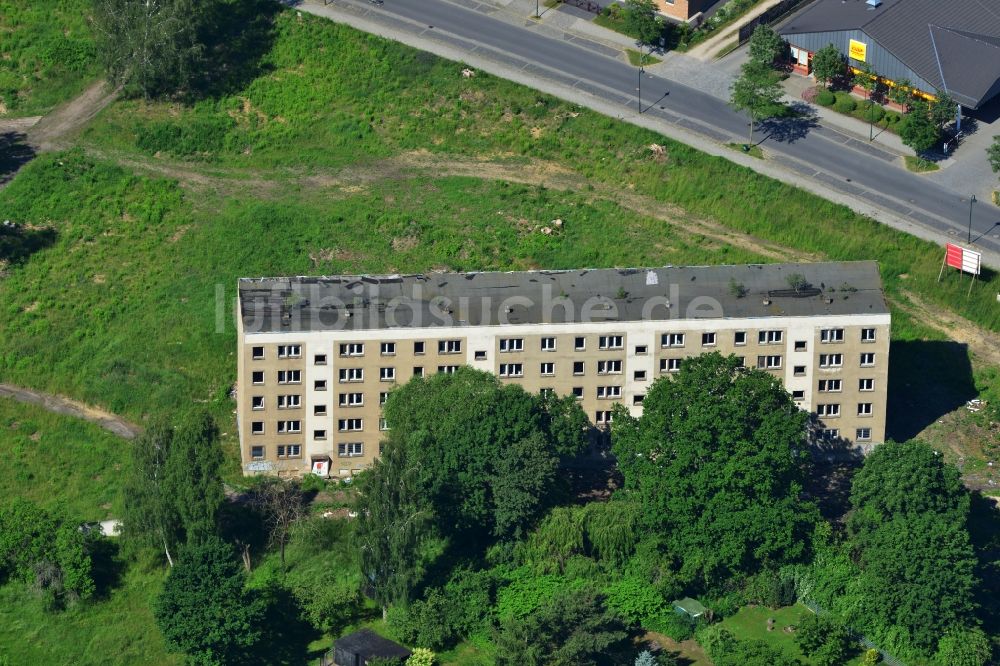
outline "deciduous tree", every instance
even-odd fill
[[[940,142],[940,129],[931,118],[929,107],[923,100],[916,99],[910,102],[909,111],[901,122],[898,129],[899,135],[904,144],[908,146],[918,154],[928,151]]]
[[[811,62],[812,68],[812,72],[816,79],[822,86],[827,87],[833,79],[839,76],[843,73],[845,65],[843,56],[835,45],[831,44],[820,49],[814,53]]]
[[[167,577],[162,591],[155,603],[154,615],[170,649],[186,653],[189,663],[210,666],[245,663],[251,649],[261,639],[261,628],[265,614],[265,603],[260,595],[246,588],[244,573],[231,546],[216,537],[211,537],[184,550]]]
[[[635,36],[637,40],[643,44],[651,46],[658,40],[663,30],[663,24],[657,14],[657,8],[653,0],[626,0],[623,18],[625,31],[630,35]]]
[[[553,457],[573,457],[587,445],[586,418],[577,404],[527,393],[520,386],[502,385],[494,375],[462,367],[457,372],[416,379],[390,393],[384,412],[391,429],[388,439],[404,446],[411,463],[420,468],[421,492],[433,503],[440,531],[445,537],[458,534],[507,537],[533,523],[560,493],[560,483],[547,483]],[[518,465],[510,458],[515,450],[531,456],[541,466]],[[536,498],[517,497],[516,488],[537,488]],[[530,441],[539,448],[529,453],[522,448]]]
[[[778,109],[783,90],[776,74],[767,66],[754,61],[749,61],[742,66],[740,75],[733,83],[731,89],[730,106],[736,110],[745,112],[750,120],[750,129],[748,145],[752,145],[754,128],[756,123],[775,114]]]
[[[173,440],[173,430],[166,421],[155,421],[132,443],[130,461],[126,469],[122,486],[122,515],[121,538],[124,546],[133,552],[142,547],[152,547],[162,549],[169,565],[173,567],[177,544],[184,539],[181,519],[177,509],[172,485],[167,473],[167,464]]]
[[[800,497],[808,459],[805,438],[807,415],[799,410],[776,378],[762,371],[745,369],[735,357],[709,354],[684,361],[675,379],[659,379],[649,388],[642,417],[632,418],[624,408],[616,410],[612,430],[612,446],[625,480],[625,489],[642,507],[641,519],[645,527],[662,535],[670,553],[684,561],[682,573],[688,581],[701,577],[707,585],[737,573],[751,573],[763,567],[804,559],[817,514],[815,507]]]
[[[365,583],[371,590],[373,598],[381,605],[384,618],[391,603],[408,603],[423,573],[423,562],[419,552],[422,544],[432,533],[432,512],[420,480],[423,470],[411,458],[405,446],[390,441],[383,444],[380,457],[367,472],[359,477],[358,487],[356,536],[361,569]]]
[[[1000,135],[994,136],[992,144],[987,149],[987,156],[990,166],[994,173],[1000,173]]]
[[[221,476],[222,451],[218,441],[218,431],[212,418],[205,412],[186,419],[175,430],[166,467],[171,492],[188,543],[205,539],[215,534],[217,527],[217,514],[224,498]]]
[[[214,0],[93,0],[93,26],[99,42],[99,48],[109,79],[124,89],[127,94],[149,97],[161,94],[168,94],[189,85],[205,63],[205,48],[198,33],[211,15]]]
[[[773,64],[776,59],[787,51],[788,47],[783,38],[771,27],[763,24],[758,24],[751,36],[749,43],[749,56],[750,60],[769,67]]]
[[[620,654],[627,639],[624,625],[615,615],[606,609],[601,598],[586,590],[559,592],[551,601],[525,618],[512,618],[502,623],[495,636],[497,647],[496,662],[498,666],[595,666],[599,663],[622,663]]]
[[[966,525],[969,508],[969,495],[960,482],[957,470],[943,461],[941,456],[919,441],[901,444],[887,443],[871,453],[853,481],[851,499],[854,510],[848,524],[851,546],[856,553],[862,572],[854,587],[860,604],[859,619],[881,628],[898,627],[905,631],[914,645],[926,654],[933,654],[940,636],[973,623],[976,560]]]

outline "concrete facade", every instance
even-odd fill
[[[630,319],[622,317],[585,321],[557,321],[562,315],[515,323],[366,327],[351,330],[289,325],[287,330],[249,330],[243,326],[254,313],[241,301],[238,359],[238,421],[244,472],[297,476],[314,469],[335,476],[350,476],[372,464],[388,425],[382,421],[381,405],[392,388],[418,376],[452,371],[462,364],[496,374],[503,383],[517,383],[530,392],[546,391],[576,396],[591,422],[604,428],[613,404],[621,402],[635,415],[641,414],[642,401],[652,381],[676,372],[682,359],[713,351],[740,356],[745,366],[761,368],[779,378],[801,408],[820,415],[817,436],[865,447],[884,441],[890,322],[888,310],[877,305],[881,294],[858,297],[857,308],[845,307],[819,289],[817,294],[791,296],[787,308],[753,293],[738,297],[742,306],[764,309],[762,316],[658,316]],[[818,301],[809,310],[838,308],[834,312],[792,316],[787,310],[802,308],[806,299]],[[535,273],[491,274],[533,281]],[[440,275],[441,284],[470,278],[466,275]],[[665,308],[673,308],[684,300],[672,293]],[[845,291],[836,297],[847,302],[853,292]],[[506,293],[510,302],[519,297]]]

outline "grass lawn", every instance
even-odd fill
[[[912,172],[922,173],[938,171],[941,167],[934,162],[915,156],[904,156],[905,167]]]
[[[51,0],[44,2],[29,0],[4,0],[0,20],[0,117],[41,115],[56,105],[73,97],[99,75],[96,50],[92,34],[85,18],[90,8],[90,0]]]
[[[727,147],[731,148],[737,151],[742,152],[756,158],[760,159],[764,159],[764,153],[762,149],[759,145],[753,145],[749,146],[749,149],[746,149],[746,144],[740,143],[726,143]]]
[[[811,610],[800,604],[796,605],[774,610],[763,607],[743,607],[735,614],[723,620],[720,624],[729,630],[738,640],[763,640],[771,646],[779,649],[789,656],[802,660],[805,665],[814,663],[804,655],[795,643],[794,634],[785,632],[785,627],[799,625],[804,618],[812,614]],[[844,666],[853,666],[862,664],[860,653]],[[767,631],[767,621],[770,617],[776,621],[774,631]]]
[[[71,417],[50,413],[36,406],[19,403],[8,398],[0,398],[0,455],[5,463],[0,466],[0,498],[18,496],[33,501],[46,508],[59,508],[59,513],[81,521],[96,521],[114,516],[113,505],[117,499],[119,472],[128,455],[128,442],[96,426]]]
[[[662,62],[662,60],[643,51],[643,52],[633,49],[626,49],[627,56],[630,64],[634,66],[639,66],[641,62],[644,66],[653,65]]]
[[[41,599],[20,584],[0,585],[0,657],[6,657],[11,665],[30,664],[76,664],[92,666],[145,664],[180,665],[183,660],[166,651],[164,642],[152,616],[151,605],[162,584],[166,571],[129,570],[106,598],[90,601],[61,612],[47,612]]]

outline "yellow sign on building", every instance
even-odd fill
[[[862,62],[866,61],[867,44],[851,39],[849,42],[849,55],[851,59]]]

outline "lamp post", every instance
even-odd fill
[[[642,114],[643,112],[641,101],[641,77],[643,72],[644,56],[642,50],[642,46],[640,43],[639,48],[640,58],[640,63],[638,73],[638,85],[637,89],[638,93],[637,97],[638,109],[639,114]]]
[[[977,201],[976,196],[973,194],[970,199],[969,223],[968,230],[968,243],[971,244],[972,243],[971,236],[972,223],[973,213],[973,206]]]

